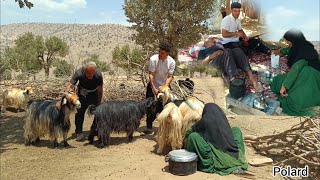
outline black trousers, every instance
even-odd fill
[[[263,41],[259,38],[249,38],[247,42],[248,42],[248,46],[244,46],[244,45],[243,41],[237,42],[230,42],[226,44],[223,45],[225,49],[228,48],[232,49],[235,48],[241,48],[245,55],[248,55],[249,53],[249,51],[254,51],[263,53],[268,54],[272,53],[271,52],[270,48],[265,45]]]
[[[243,43],[244,42],[239,41],[241,42],[230,42],[226,44],[223,45],[225,49],[229,49],[240,48],[246,56],[247,55],[249,54],[249,49],[250,51],[249,47],[244,46]]]
[[[97,106],[97,99],[98,97],[97,92],[88,93],[86,96],[82,96],[78,91],[79,100],[81,104],[81,108],[78,109],[76,114],[75,115],[75,127],[76,125],[75,133],[78,134],[83,132],[83,125],[85,113],[88,107],[88,106],[92,104]],[[94,122],[93,124],[95,124]]]
[[[237,69],[242,69],[240,70],[246,71],[251,69],[249,63],[249,62],[246,56],[240,48],[232,48],[234,49],[227,48],[229,49],[225,49],[224,52],[209,62],[209,66],[210,65],[214,66],[220,69],[231,79],[231,78],[236,76],[238,72],[237,73]]]
[[[162,111],[163,110],[163,106],[161,101],[157,101],[156,107],[154,108],[148,108],[147,113],[147,117],[146,121],[147,123],[147,127],[148,129],[152,129],[153,125],[153,121],[156,119],[156,115]],[[146,98],[152,97],[156,97],[155,96],[153,92],[151,87],[151,83],[149,82],[147,86],[146,94]]]

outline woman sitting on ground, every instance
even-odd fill
[[[220,107],[213,103],[207,103],[204,107],[202,118],[197,122],[193,125],[191,129],[187,130],[186,135],[186,143],[185,145],[187,150],[196,153],[198,156],[198,170],[209,173],[216,173],[222,175],[227,175],[231,173],[235,173],[244,172],[248,167],[245,158],[245,147],[243,141],[242,134],[240,129],[236,127],[231,128],[226,117],[224,113]]]
[[[204,47],[205,45],[205,49],[199,51],[197,59],[202,63],[208,64],[212,66],[216,67],[220,69],[227,75],[230,82],[235,79],[238,73],[238,68],[244,71],[248,77],[249,80],[256,90],[257,91],[261,91],[261,87],[257,82],[252,73],[250,65],[248,60],[246,56],[240,48],[236,48],[230,49],[229,48],[225,49],[223,47],[217,46],[216,47],[216,42],[214,38],[210,38],[205,41]]]
[[[320,115],[313,107],[320,106],[320,62],[319,55],[312,44],[306,40],[302,32],[298,30],[291,29],[285,33],[283,37],[289,45],[289,47],[278,50],[272,51],[278,55],[288,55],[288,66],[292,69],[286,74],[282,74],[275,77],[270,81],[271,90],[278,95],[278,99],[282,108],[284,113],[293,116],[313,116]]]

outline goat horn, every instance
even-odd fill
[[[157,97],[158,99],[162,96],[164,96],[164,93],[158,93]]]

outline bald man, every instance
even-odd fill
[[[98,70],[97,69],[96,64],[93,62],[87,62],[83,67],[77,70],[68,83],[65,89],[67,91],[73,90],[76,85],[78,81],[79,82],[77,86],[78,88],[78,92],[79,99],[81,103],[81,108],[77,110],[77,112],[75,116],[75,124],[76,128],[75,130],[76,136],[76,140],[81,142],[84,138],[83,129],[84,115],[86,110],[88,106],[92,104],[97,106],[101,103],[103,91],[103,80],[102,73]],[[93,128],[95,127],[90,127]]]

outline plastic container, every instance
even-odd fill
[[[279,62],[280,56],[279,55],[271,54],[271,64],[272,68],[278,68],[279,66]]]

